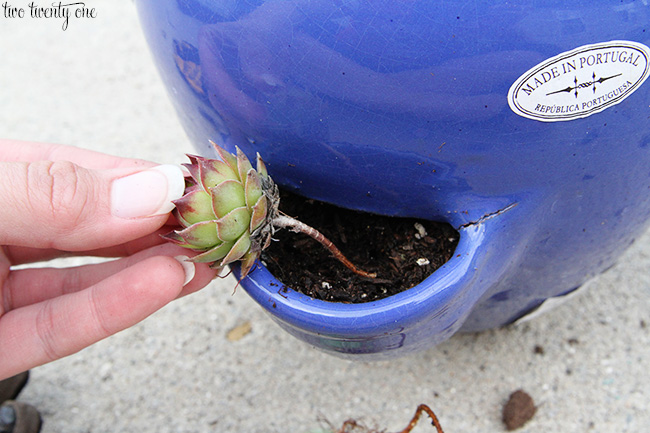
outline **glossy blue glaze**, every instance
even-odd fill
[[[385,214],[447,221],[459,230],[461,237],[456,256],[419,286],[386,300],[360,305],[329,304],[292,292],[278,294],[280,284],[261,266],[241,284],[288,332],[324,350],[353,358],[389,357],[432,346],[458,331],[474,331],[507,324],[536,308],[547,298],[570,292],[612,264],[646,226],[650,211],[650,84],[644,83],[620,103],[585,118],[559,122],[543,122],[519,116],[507,106],[508,89],[522,74],[545,60],[584,45],[622,39],[650,46],[650,6],[640,1],[536,2],[518,5],[511,2],[386,0],[346,2],[327,0],[250,1],[225,0],[137,0],[142,25],[160,71],[183,124],[200,153],[211,157],[210,139],[232,150],[236,144],[250,156],[262,154],[276,183],[306,196],[351,208]]]

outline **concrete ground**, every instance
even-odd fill
[[[241,289],[233,296],[234,279],[217,280],[200,292],[171,304],[137,326],[67,358],[32,370],[32,379],[20,399],[39,407],[44,419],[43,433],[313,432],[326,427],[325,419],[336,425],[353,416],[369,425],[393,431],[403,429],[419,402],[433,407],[447,433],[502,432],[501,409],[509,394],[520,387],[530,392],[538,405],[537,414],[520,432],[650,432],[650,374],[650,291],[650,233],[640,237],[616,266],[597,279],[588,292],[527,324],[471,335],[460,335],[428,351],[393,361],[362,363],[341,360],[316,351],[280,330]],[[0,137],[64,143],[124,156],[178,164],[192,148],[178,122],[146,49],[132,1],[86,1],[98,11],[95,19],[72,19],[64,32],[60,19],[0,18]],[[227,339],[228,331],[249,321],[252,331],[237,341]],[[421,423],[416,432],[433,432],[431,426]],[[28,0],[12,0],[13,6],[27,7]]]

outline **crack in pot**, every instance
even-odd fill
[[[507,206],[494,212],[488,213],[483,216],[475,221],[471,221],[467,223],[461,225],[456,228],[457,231],[468,227],[474,225],[480,224],[490,219],[500,215],[510,210],[519,204],[515,202]]]

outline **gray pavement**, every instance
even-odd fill
[[[615,266],[595,281],[589,291],[533,321],[521,325],[472,335],[459,335],[433,349],[402,359],[372,363],[347,362],[314,350],[285,333],[241,290],[233,295],[234,279],[215,280],[205,290],[169,305],[139,325],[65,359],[32,370],[32,380],[20,398],[38,407],[44,416],[44,433],[157,432],[309,432],[324,427],[324,418],[336,425],[353,416],[369,425],[395,431],[404,427],[419,402],[432,406],[447,433],[504,432],[500,419],[501,407],[511,392],[522,387],[532,395],[539,407],[536,417],[519,431],[532,433],[563,432],[650,432],[650,375],[650,232],[640,238]],[[72,19],[64,32],[59,19],[10,19],[0,16],[0,137],[70,144],[122,156],[143,158],[166,163],[180,163],[192,148],[177,121],[145,45],[132,2],[125,0],[101,1],[86,1],[98,11],[96,19]],[[228,331],[249,321],[252,331],[237,341],[227,339]],[[423,422],[415,432],[434,431]],[[26,7],[28,0],[13,0],[12,5]],[[63,262],[57,265],[85,263],[86,259]]]

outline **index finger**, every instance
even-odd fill
[[[88,169],[105,169],[138,167],[145,168],[157,165],[153,162],[137,159],[123,158],[98,152],[76,147],[58,144],[29,142],[16,140],[0,139],[0,160],[11,162],[56,161],[68,161]]]

